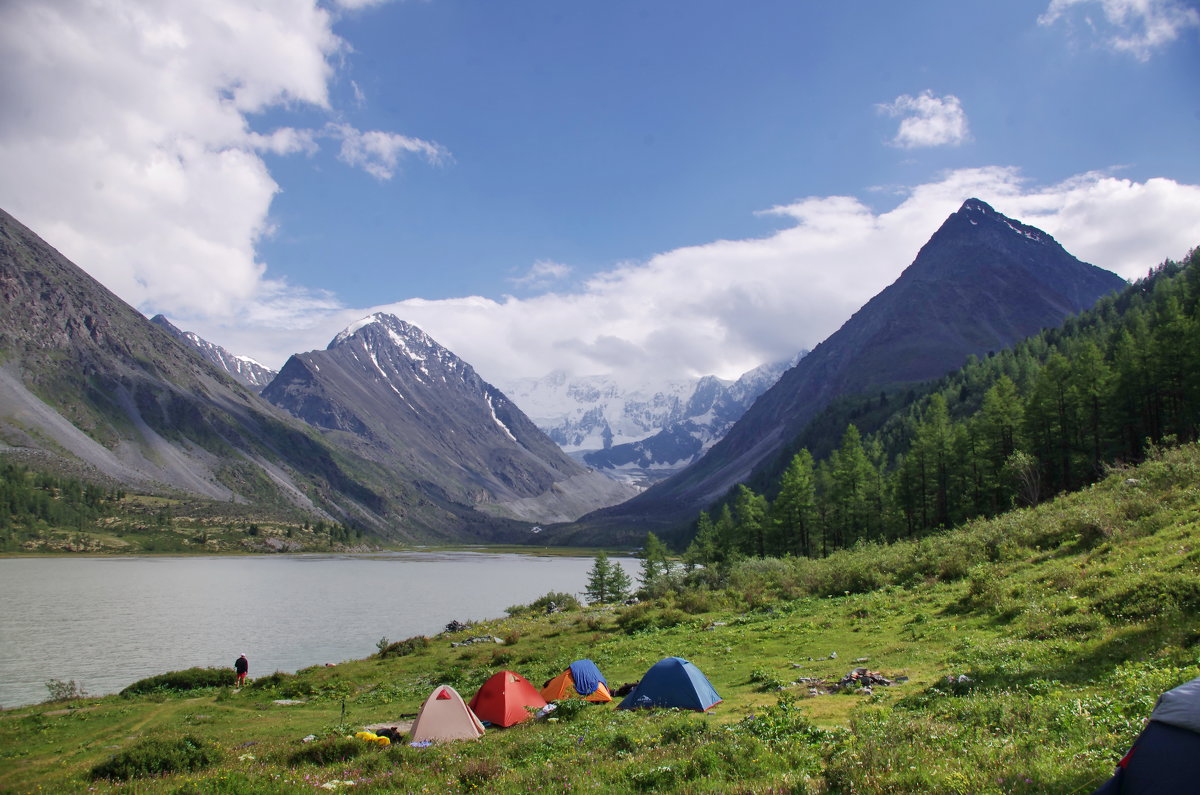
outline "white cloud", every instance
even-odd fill
[[[272,231],[267,211],[278,188],[261,155],[313,154],[330,130],[252,130],[250,116],[270,109],[307,107],[333,114],[328,92],[337,59],[348,47],[332,30],[333,17],[315,0],[204,0],[128,0],[98,3],[87,0],[58,0],[52,3],[0,3],[0,58],[6,66],[0,99],[0,204],[128,301],[142,307],[189,315],[235,318],[277,301],[276,314],[328,306],[328,298],[269,279],[255,252],[259,240]],[[343,159],[383,180],[393,174],[402,155],[409,151],[433,159],[446,156],[435,144],[383,131],[360,132],[347,124],[334,125]]]
[[[311,314],[296,313],[289,329],[184,325],[236,351],[279,366],[290,352],[323,347],[343,326],[374,311],[388,311],[418,325],[500,386],[522,376],[541,376],[557,368],[576,374],[608,373],[628,382],[659,383],[675,377],[713,373],[731,378],[762,362],[782,360],[823,340],[871,297],[895,280],[946,218],[968,197],[982,198],[1002,213],[1045,229],[1078,258],[1136,279],[1166,258],[1178,258],[1200,242],[1200,186],[1159,179],[1135,182],[1098,173],[1084,174],[1057,185],[1033,186],[1011,167],[954,170],[935,181],[907,189],[892,208],[876,211],[853,196],[812,197],[766,211],[792,220],[794,224],[765,238],[720,241],[668,251],[643,263],[625,263],[592,277],[575,291],[497,300],[480,297],[433,300],[415,299],[355,309],[331,307]]]
[[[901,95],[892,102],[876,105],[879,111],[893,117],[902,117],[897,133],[891,143],[899,148],[919,148],[961,144],[969,139],[969,134],[967,118],[959,99],[953,95],[937,97],[928,89],[917,96]]]
[[[430,162],[436,164],[448,159],[449,153],[439,145],[419,139],[382,131],[372,131],[362,132],[345,123],[329,123],[326,128],[326,134],[341,140],[341,146],[338,158],[346,164],[362,169],[379,180],[387,180],[393,177],[402,156],[409,154],[421,154]]]
[[[1039,18],[1039,23],[1046,26],[1052,25],[1067,16],[1072,9],[1079,9],[1090,32],[1101,37],[1105,45],[1118,52],[1128,53],[1141,61],[1147,61],[1153,53],[1177,39],[1189,28],[1200,28],[1200,11],[1179,0],[1051,0],[1049,7]],[[1099,22],[1086,12],[1098,4],[1103,14],[1103,21]]]
[[[534,263],[525,274],[508,279],[514,284],[527,289],[543,290],[567,277],[573,271],[570,266],[560,263],[547,260],[539,260]]]

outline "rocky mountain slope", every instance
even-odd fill
[[[1075,259],[1047,233],[1004,216],[979,199],[970,199],[945,221],[899,278],[860,309],[838,330],[781,377],[701,460],[628,502],[586,517],[578,529],[585,534],[605,529],[679,525],[774,458],[820,409],[838,396],[862,393],[882,386],[933,379],[961,365],[967,357],[1000,350],[1087,307],[1126,283],[1114,274]]]
[[[469,505],[490,514],[537,522],[568,521],[599,507],[619,502],[635,493],[634,489],[586,468],[569,458],[500,391],[480,378],[471,366],[413,326],[389,314],[375,314],[345,329],[325,350],[293,355],[263,393],[263,397],[382,466],[410,473],[428,489],[433,489],[452,502]]]
[[[198,496],[218,502],[258,505],[370,529],[382,536],[400,539],[494,540],[525,531],[522,525],[488,516],[449,499],[419,474],[384,466],[328,439],[267,402],[118,298],[9,215],[0,211],[0,455],[15,455],[102,478],[141,493]]]
[[[191,332],[185,332],[177,328],[163,314],[157,314],[149,320],[197,350],[205,359],[230,374],[235,380],[257,391],[261,391],[277,374],[277,372],[248,357],[234,354],[219,345],[210,342]]]

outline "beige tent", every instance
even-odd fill
[[[479,719],[469,708],[454,688],[447,685],[440,685],[431,693],[422,706],[413,724],[411,732],[411,741],[447,741],[465,739],[476,739],[484,734],[485,730]]]

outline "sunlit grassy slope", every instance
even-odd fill
[[[857,548],[819,561],[745,561],[712,588],[690,588],[649,604],[507,618],[436,638],[409,655],[375,658],[263,679],[240,692],[223,689],[57,702],[0,713],[0,791],[109,791],[118,785],[87,777],[92,766],[156,737],[181,746],[185,735],[220,757],[202,769],[122,784],[123,792],[459,791],[754,792],[1086,793],[1104,779],[1142,724],[1159,692],[1200,674],[1200,450],[1191,446],[1155,455],[1144,465],[1114,474],[1084,492],[919,541]],[[436,683],[451,683],[468,698],[486,677],[503,667],[521,672],[537,685],[579,656],[595,659],[613,685],[638,679],[648,666],[668,654],[686,657],[703,669],[725,700],[708,714],[616,711],[611,705],[559,710],[559,720],[490,731],[479,741],[427,748],[380,747],[344,738],[359,726],[410,716]],[[858,665],[909,681],[893,687],[813,696],[801,676],[834,682]],[[452,648],[452,640],[492,634],[507,641]],[[405,606],[364,596],[362,610],[403,610]]]

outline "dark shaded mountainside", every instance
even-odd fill
[[[897,280],[869,301],[839,329],[781,377],[704,457],[688,468],[625,503],[590,514],[574,525],[556,530],[557,535],[582,542],[602,537],[636,540],[649,529],[668,534],[678,531],[702,510],[762,468],[772,467],[814,416],[836,398],[935,379],[962,365],[968,357],[1001,350],[1094,304],[1101,297],[1126,285],[1119,276],[1074,258],[1047,233],[1000,214],[979,199],[970,199],[944,222]]]
[[[484,381],[472,367],[416,327],[389,314],[375,314],[347,328],[325,350],[293,355],[261,396],[385,468],[409,473],[422,488],[489,514],[534,522],[570,521],[597,507],[614,504],[636,493],[634,489],[586,468],[569,458],[498,389]]]
[[[138,493],[199,497],[216,502],[260,506],[368,529],[380,536],[402,540],[496,541],[527,535],[526,525],[475,510],[472,502],[457,502],[421,460],[382,463],[368,439],[330,437],[276,408],[203,358],[195,348],[143,317],[9,215],[0,210],[0,453],[82,473],[85,478],[114,481]],[[479,436],[479,428],[442,426],[441,433],[471,439]],[[570,518],[606,502],[597,499],[573,514],[550,513],[553,518]],[[552,492],[582,468],[575,468],[547,486]],[[498,401],[497,413],[517,428],[521,426]],[[419,400],[437,404],[436,385],[428,386],[435,391]],[[489,440],[493,463],[504,456]]]

